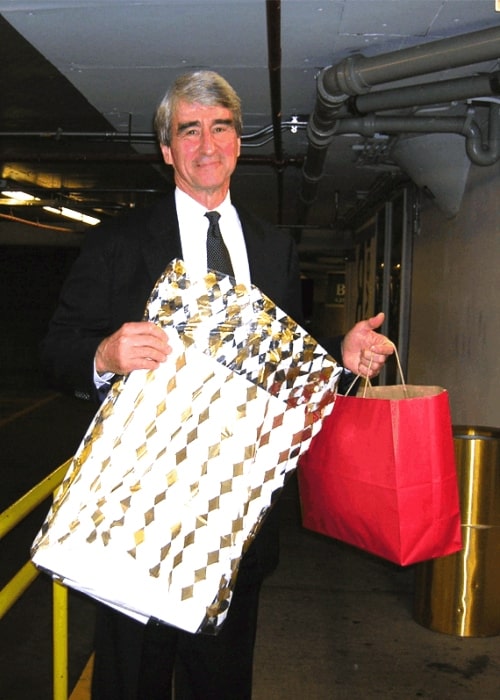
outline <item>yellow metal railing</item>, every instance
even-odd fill
[[[66,588],[54,580],[53,588],[53,700],[67,700],[68,696],[68,593]],[[0,514],[0,540],[6,535],[39,505],[50,496],[62,481],[70,463],[69,459],[60,466],[8,508]],[[28,560],[7,583],[0,592],[0,620],[5,615],[36,578],[39,572],[32,563]]]

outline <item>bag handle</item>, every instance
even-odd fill
[[[405,398],[408,398],[408,392],[399,356],[396,346],[392,341],[389,341],[393,346],[398,369],[400,375],[403,392]],[[367,397],[366,396],[367,387],[372,385],[368,376],[367,375],[364,379],[363,398]],[[355,378],[346,391],[347,396],[351,390],[360,377],[362,375],[357,374]],[[369,363],[368,370],[369,371],[371,367],[373,355],[373,352],[372,352]]]

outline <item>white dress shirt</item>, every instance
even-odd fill
[[[206,240],[209,223],[205,215],[208,210],[184,192],[176,188],[175,198],[180,234],[183,258],[188,276],[192,279],[200,279],[206,274],[207,266]],[[250,281],[250,276],[248,260],[241,223],[228,193],[224,201],[215,209],[220,215],[219,224],[222,236],[230,256],[236,281],[249,287]]]
[[[174,193],[178,219],[183,259],[188,276],[194,280],[203,278],[207,271],[207,260],[206,241],[209,223],[205,215],[208,210],[184,192],[177,188]],[[249,288],[250,284],[250,274],[247,253],[241,224],[235,208],[231,203],[229,191],[226,198],[216,209],[220,215],[219,224],[222,235],[230,256],[236,282],[243,284]],[[94,383],[97,389],[109,384],[114,375],[110,373],[97,374],[94,361]]]

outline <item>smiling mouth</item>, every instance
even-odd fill
[[[220,165],[220,161],[216,160],[218,161],[203,162],[203,161],[197,163],[197,167],[202,168],[206,168],[215,167]]]

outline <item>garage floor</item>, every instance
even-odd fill
[[[282,552],[280,568],[267,580],[262,593],[255,663],[254,700],[406,700],[414,697],[435,700],[492,700],[500,697],[500,637],[462,638],[431,631],[413,620],[414,569],[403,569],[301,528],[296,484],[293,479],[282,497]],[[41,390],[5,390],[0,398],[1,489],[0,510],[4,508],[71,455],[79,443],[93,412],[87,404]],[[43,575],[0,622],[0,700],[50,700],[52,696],[51,659],[51,584]],[[70,592],[70,688],[74,689],[92,651],[93,603]],[[49,506],[45,503],[22,525],[0,543],[0,586],[28,556],[29,546]],[[78,699],[85,700],[85,692],[80,685]]]

